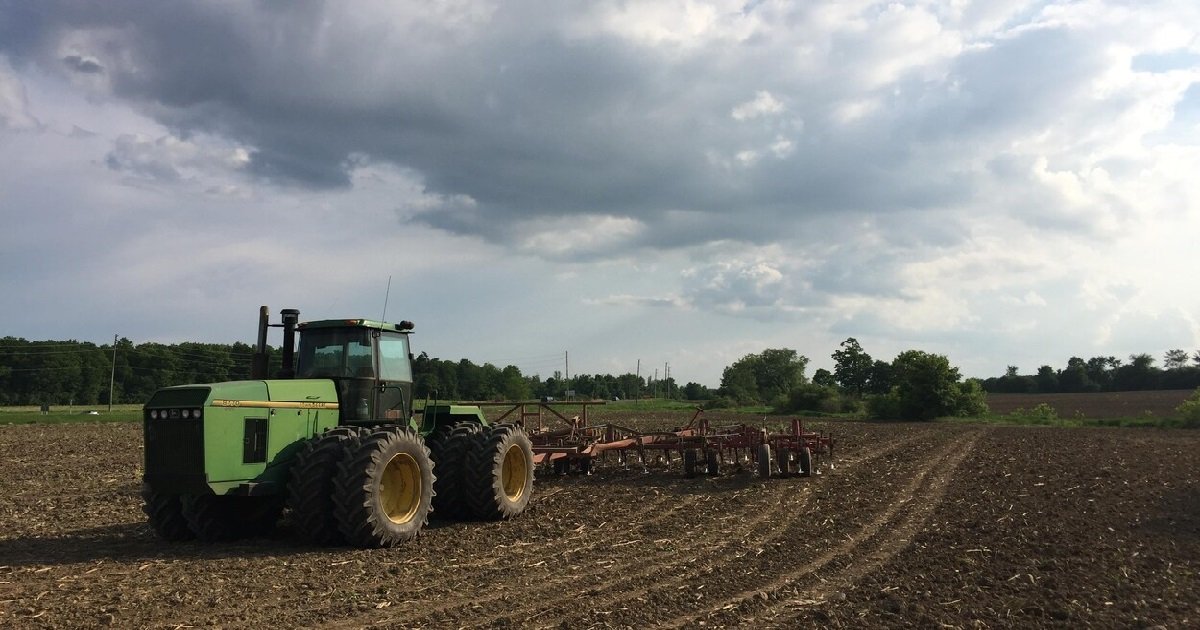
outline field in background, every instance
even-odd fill
[[[1030,411],[1043,403],[1054,409],[1059,418],[1069,419],[1074,418],[1104,419],[1152,417],[1165,418],[1177,416],[1176,408],[1192,394],[1194,390],[1162,390],[1150,391],[1056,394],[989,394],[986,401],[993,415],[1009,415],[1019,410]]]
[[[0,407],[0,424],[64,423],[77,422],[132,422],[141,420],[142,404],[119,404],[113,405],[111,413],[106,405],[79,405],[75,406],[51,405],[49,413],[43,414],[37,405]]]

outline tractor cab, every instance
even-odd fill
[[[301,323],[296,326],[299,339],[294,377],[301,379],[332,379],[337,389],[343,422],[352,424],[407,423],[412,411],[412,370],[408,336],[413,326],[408,322],[393,324],[361,319],[346,320],[325,320]]]

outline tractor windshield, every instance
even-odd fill
[[[297,376],[302,378],[375,377],[370,332],[362,328],[315,328],[303,331],[300,340],[297,363]]]

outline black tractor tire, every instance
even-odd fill
[[[334,488],[334,479],[338,471],[338,465],[347,450],[352,450],[360,443],[362,436],[361,430],[355,427],[337,427],[308,441],[293,462],[288,486],[288,506],[291,510],[293,527],[297,535],[307,543],[326,546],[340,544],[344,542],[335,517]]]
[[[374,431],[356,447],[347,449],[339,464],[334,483],[335,518],[346,542],[357,547],[389,547],[415,538],[426,523],[430,512],[435,478],[429,452],[420,436],[409,429],[392,428]]]
[[[174,494],[157,493],[145,488],[141,492],[144,503],[142,508],[149,520],[150,525],[157,535],[164,540],[175,542],[191,540],[195,538],[195,534],[190,527],[182,512],[182,503],[180,495]]]
[[[695,449],[687,449],[683,451],[683,470],[685,478],[693,478],[697,476],[699,459],[699,452]]]
[[[707,449],[704,454],[705,454],[706,472],[709,476],[716,476],[720,474],[720,466],[721,462],[720,453],[717,449]]]
[[[204,542],[218,542],[269,534],[275,527],[283,507],[283,502],[280,497],[261,497],[202,495],[185,495],[181,498],[182,512],[196,538]]]
[[[771,448],[769,444],[763,443],[758,446],[756,456],[757,473],[760,478],[766,479],[771,476],[771,466],[772,462],[771,453]]]
[[[776,457],[776,462],[778,470],[778,474],[782,477],[790,476],[791,472],[791,452],[786,448],[781,448],[777,450]]]
[[[457,423],[437,432],[431,439],[427,441],[434,464],[435,481],[432,508],[434,519],[465,519],[471,515],[466,500],[465,478],[468,456],[483,428],[478,422],[466,421]]]
[[[812,467],[812,457],[810,449],[804,446],[799,453],[799,472],[801,476],[807,477],[811,476],[813,472]]]
[[[470,507],[471,517],[480,520],[499,520],[512,518],[522,513],[528,505],[533,491],[534,468],[531,442],[524,430],[516,425],[498,424],[476,436],[473,447],[468,455],[464,479],[465,499]]]

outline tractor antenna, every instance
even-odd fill
[[[383,308],[383,313],[381,317],[381,322],[386,322],[386,313],[388,302],[390,295],[390,286],[392,277],[390,274],[387,283],[387,288],[385,292],[385,300]]]

